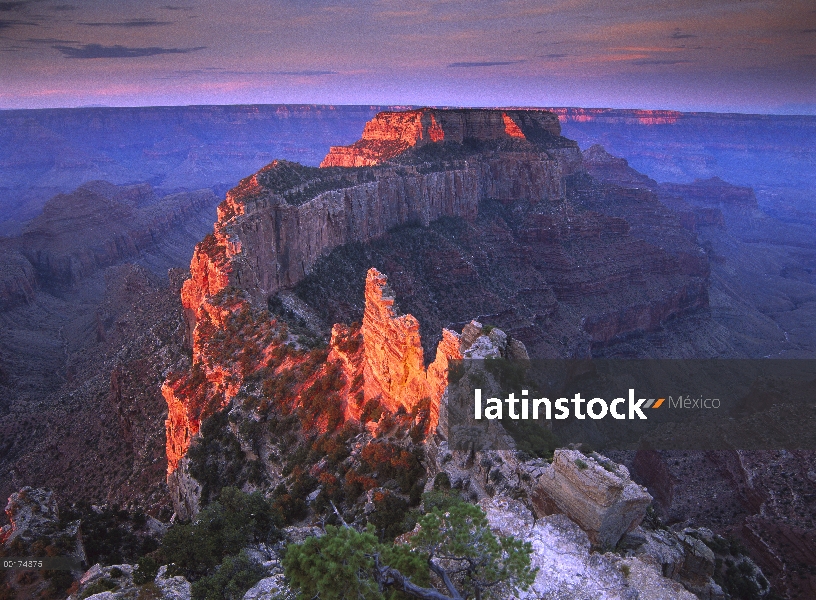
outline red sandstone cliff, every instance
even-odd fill
[[[371,268],[366,279],[366,309],[362,325],[358,331],[340,324],[334,326],[328,352],[321,361],[322,366],[296,383],[289,397],[296,404],[309,395],[312,384],[328,375],[340,384],[335,401],[343,419],[360,419],[363,406],[371,399],[393,414],[402,409],[411,414],[429,402],[428,429],[434,430],[438,422],[439,404],[447,384],[448,361],[462,359],[458,334],[445,329],[434,361],[425,369],[417,320],[410,315],[398,315],[386,284],[386,276]],[[183,293],[185,308],[195,313],[196,325],[193,331],[193,366],[191,372],[174,375],[167,379],[161,389],[169,407],[166,425],[168,476],[173,476],[204,419],[225,407],[238,395],[248,376],[267,368],[275,376],[281,376],[310,361],[311,357],[285,349],[285,332],[277,322],[252,309],[237,290],[230,291],[215,284],[199,297],[189,292],[194,285],[191,278]],[[209,265],[200,270],[204,261],[194,257],[192,267],[201,279],[209,279]],[[266,401],[275,402],[283,399],[268,397]],[[318,416],[319,428],[327,426]],[[198,305],[191,304],[198,297]]]
[[[576,144],[559,136],[560,130],[556,116],[546,111],[440,110],[425,109],[403,113],[382,113],[368,124],[361,142],[345,150],[348,161],[333,162],[338,149],[334,148],[323,164],[380,165],[366,168],[310,168],[278,160],[238,184],[219,207],[214,234],[207,247],[197,249],[193,264],[193,283],[185,287],[186,307],[196,305],[204,290],[218,280],[217,286],[233,285],[248,291],[253,297],[262,298],[302,281],[319,258],[340,245],[371,240],[404,223],[418,222],[424,225],[444,216],[475,220],[479,202],[486,197],[508,202],[523,200],[535,204],[564,198],[564,177],[580,169],[581,157]],[[419,159],[401,163],[387,162],[409,148],[444,141],[460,142],[470,140],[515,142],[516,146],[499,152],[475,150],[440,164]]]
[[[398,315],[395,309],[394,298],[387,286],[387,278],[372,267],[368,273],[366,283],[366,305],[362,326],[364,357],[363,375],[365,398],[380,398],[382,406],[395,413],[401,406],[409,412],[425,398],[430,402],[430,426],[433,430],[438,423],[439,403],[447,385],[448,361],[461,359],[458,334],[446,329],[438,346],[435,360],[425,369],[418,321],[411,315]]]
[[[183,300],[191,333],[202,298],[229,286],[240,288],[259,301],[304,279],[322,257],[341,245],[381,238],[400,223],[417,222],[425,226],[443,216],[459,217],[474,223],[481,200],[494,199],[528,213],[515,234],[526,245],[506,260],[518,261],[520,251],[547,276],[537,287],[553,291],[541,297],[550,312],[555,300],[571,304],[585,317],[581,326],[594,343],[606,343],[626,332],[652,329],[669,317],[707,304],[708,261],[694,241],[682,232],[682,222],[663,207],[650,189],[626,189],[581,182],[582,158],[575,144],[557,136],[560,127],[552,113],[543,111],[441,110],[424,109],[405,113],[383,113],[369,123],[360,143],[346,148],[357,156],[385,163],[371,167],[315,169],[277,160],[231,190],[219,208],[215,231],[197,249],[191,265],[193,277],[184,287]],[[622,186],[652,187],[652,181],[637,175],[623,161],[590,153],[589,162],[615,174]],[[450,149],[424,155],[405,150],[417,146],[477,139],[498,144],[453,144]],[[497,231],[484,232],[491,249]],[[404,153],[386,161],[399,146]],[[504,252],[495,247],[490,253],[500,256]]]
[[[558,115],[562,122],[606,122],[623,123],[629,125],[668,125],[676,123],[683,113],[669,110],[619,109],[594,108],[549,108],[548,110]]]
[[[388,161],[410,148],[438,142],[450,142],[461,143],[467,140],[529,139],[536,140],[548,134],[557,138],[560,134],[560,127],[557,117],[549,111],[535,110],[518,111],[508,110],[448,110],[423,108],[418,110],[403,112],[382,112],[366,124],[361,140],[350,146],[333,147],[320,166],[358,167],[375,165]]]

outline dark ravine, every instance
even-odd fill
[[[176,272],[168,281],[168,270],[186,266],[194,246],[212,226],[217,200],[210,190],[158,196],[149,185],[115,186],[107,182],[90,182],[70,194],[56,195],[20,236],[2,239],[4,260],[0,290],[0,415],[0,473],[0,493],[9,494],[23,483],[49,486],[63,498],[79,498],[94,502],[136,503],[158,515],[168,503],[162,480],[165,467],[163,424],[166,407],[159,388],[166,371],[184,364],[184,332],[178,294],[183,276]]]

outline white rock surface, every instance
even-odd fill
[[[166,577],[167,566],[161,566],[155,580],[156,585],[158,586],[162,593],[164,600],[190,600],[191,596],[191,584],[182,576]]]
[[[284,581],[283,575],[278,574],[273,576],[262,579],[245,594],[243,600],[273,600],[278,595],[287,592],[287,587]]]
[[[119,596],[113,592],[109,591],[99,593],[88,596],[86,600],[118,600]]]
[[[486,513],[492,528],[501,535],[510,535],[531,543],[533,549],[532,564],[540,570],[531,589],[522,594],[520,598],[550,600],[695,600],[695,596],[687,591],[678,583],[662,577],[655,565],[645,563],[635,556],[625,559],[611,553],[591,553],[589,537],[578,526],[563,515],[554,515],[534,520],[532,513],[520,502],[500,497],[481,500],[480,505]]]

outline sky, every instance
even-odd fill
[[[529,0],[496,1],[348,0],[0,0],[0,108],[282,103],[466,106],[570,106],[793,114],[816,114],[816,3],[812,0]]]

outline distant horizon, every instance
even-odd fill
[[[332,107],[336,108],[349,107],[362,107],[413,110],[421,108],[446,109],[544,110],[565,109],[619,111],[641,111],[658,113],[693,114],[706,115],[704,114],[751,116],[806,117],[816,117],[816,105],[811,112],[746,112],[735,110],[687,110],[672,108],[651,108],[639,106],[590,106],[566,105],[449,105],[386,103],[346,103],[304,102],[238,102],[231,103],[152,104],[114,105],[97,104],[69,106],[21,107],[0,107],[0,112],[60,110],[117,109],[174,108],[237,107],[265,106]]]

